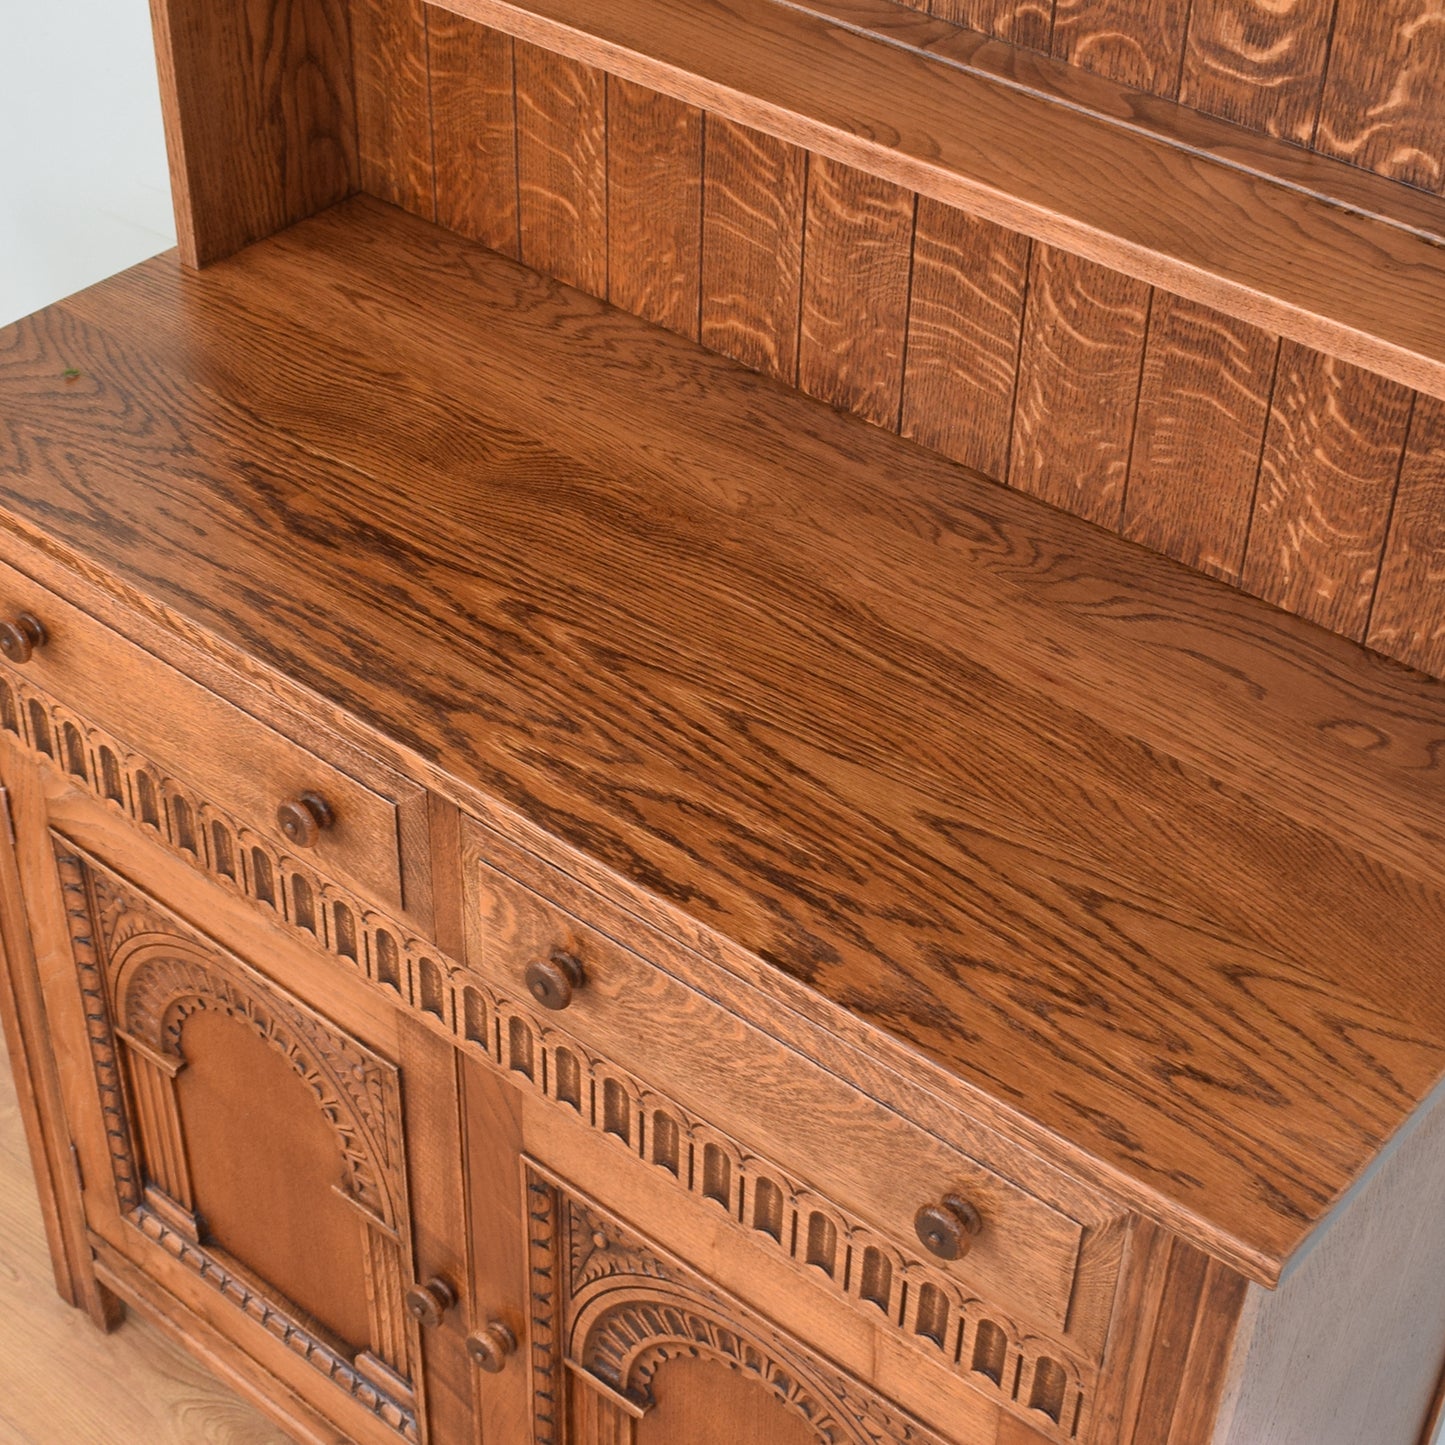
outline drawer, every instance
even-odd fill
[[[1037,1326],[1065,1330],[1085,1226],[1051,1204],[905,1119],[644,957],[494,867],[499,847],[487,830],[467,824],[465,893],[468,963],[510,1004],[520,1007],[546,1031],[555,1028],[592,1052],[582,1071],[602,1065],[622,1070],[643,1087],[627,1093],[640,1098],[655,1090],[697,1122],[695,1141],[714,1130],[739,1146],[710,1161],[705,1146],[681,1147],[675,1122],[609,1120],[607,1098],[593,1098],[595,1128],[621,1130],[644,1159],[660,1148],[678,1157],[672,1172],[746,1223],[778,1201],[771,1193],[763,1202],[729,1174],[726,1155],[763,1174],[775,1167],[785,1172],[783,1193],[838,1207],[817,1226],[805,1203],[785,1226],[798,1237],[816,1227],[819,1239],[794,1238],[794,1257],[843,1267],[839,1244],[858,1244],[858,1227],[875,1229],[907,1260],[943,1274]],[[980,1222],[961,1259],[951,1262],[925,1250],[916,1231],[918,1212],[952,1197],[965,1201]],[[575,1093],[575,1083],[554,1077],[543,1081],[543,1089]],[[536,990],[551,991],[551,1008],[538,1004]],[[568,980],[569,960],[581,969],[581,982]],[[535,1083],[543,1060],[527,1060]]]
[[[0,563],[0,622],[28,613],[42,624],[45,639],[23,663],[0,659],[0,678],[12,684],[0,690],[0,725],[28,736],[32,746],[125,806],[141,821],[155,823],[165,809],[170,837],[189,852],[209,857],[224,845],[228,856],[212,864],[234,877],[233,849],[250,846],[244,833],[222,845],[194,835],[210,826],[204,815],[212,809],[254,835],[264,853],[303,862],[325,876],[352,881],[380,903],[404,908],[401,844],[403,808],[424,814],[424,793],[407,780],[367,761],[367,782],[361,780],[230,703],[23,574]],[[161,776],[143,781],[131,776],[139,759]]]

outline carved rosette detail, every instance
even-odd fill
[[[566,1360],[635,1414],[652,1408],[654,1379],[668,1362],[679,1358],[708,1359],[745,1375],[764,1386],[786,1410],[801,1417],[824,1445],[943,1445],[930,1430],[885,1406],[826,1362],[719,1292],[688,1267],[667,1258],[592,1202],[529,1169],[529,1191],[547,1189],[552,1195],[553,1227],[549,1233],[554,1283],[560,1266],[565,1292],[559,1303]],[[545,1249],[534,1240],[534,1268]]]
[[[407,1382],[416,1343],[400,1301],[408,1247],[399,1087],[394,1068],[268,984],[253,984],[245,967],[229,960],[57,834],[51,834],[67,904],[72,948],[86,1006],[92,1053],[121,1211],[139,1231],[406,1439],[420,1440],[413,1392]],[[204,1009],[236,1018],[282,1055],[307,1086],[340,1143],[345,1174],[341,1189],[357,1207],[373,1309],[371,1345],[353,1360],[297,1320],[281,1301],[206,1246],[193,1206],[173,1081],[186,1067],[182,1047],[185,1020]]]
[[[779,1252],[805,1268],[816,1282],[936,1359],[1039,1430],[1068,1441],[1084,1433],[1096,1367],[1054,1339],[1024,1332],[998,1305],[969,1293],[950,1276],[897,1246],[782,1170],[535,1015],[356,897],[224,813],[12,672],[0,666],[0,727],[224,886],[249,898],[314,946],[319,945],[521,1086],[532,1089],[684,1191],[724,1214],[763,1248]]]

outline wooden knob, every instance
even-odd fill
[[[554,949],[548,958],[532,962],[526,969],[524,977],[527,988],[537,1002],[549,1010],[558,1011],[567,1008],[572,1001],[575,990],[581,987],[585,980],[584,968],[576,957],[560,949]]]
[[[457,1302],[456,1291],[447,1280],[440,1277],[433,1277],[424,1284],[415,1285],[406,1292],[405,1305],[411,1316],[426,1327],[435,1328],[441,1324],[445,1315]]]
[[[492,1321],[481,1331],[467,1337],[466,1348],[473,1361],[483,1370],[492,1373],[499,1373],[504,1367],[506,1361],[517,1349],[517,1338],[509,1327],[499,1321]]]
[[[333,826],[334,814],[330,806],[320,795],[308,792],[295,799],[289,799],[281,804],[277,811],[277,822],[282,834],[297,848],[312,848],[318,842],[321,832]]]
[[[12,620],[0,623],[0,652],[13,664],[23,664],[29,661],[35,649],[43,646],[47,637],[44,627],[35,616],[27,612],[22,612]]]
[[[923,1206],[915,1215],[915,1227],[918,1237],[926,1249],[938,1258],[953,1261],[965,1256],[982,1227],[982,1220],[974,1207],[959,1195],[949,1194],[938,1203]]]

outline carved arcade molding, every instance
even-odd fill
[[[406,1439],[420,1440],[411,1376],[416,1344],[401,1301],[409,1250],[398,1078],[393,1067],[196,935],[58,834],[51,834],[87,1019],[89,1039],[121,1213],[143,1234]],[[185,1020],[206,1009],[237,1020],[283,1057],[306,1086],[340,1144],[344,1176],[336,1184],[357,1209],[370,1310],[370,1344],[354,1359],[303,1323],[283,1298],[208,1243],[195,1212],[174,1082],[186,1067],[183,1046]],[[391,1390],[379,1387],[377,1379],[397,1382]]]

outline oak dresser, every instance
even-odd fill
[[[153,0],[181,247],[0,332],[0,994],[62,1294],[104,1328],[150,1315],[301,1441],[396,1445],[1415,1445],[1430,1438],[1445,1360],[1445,853],[1445,217],[1439,15],[1427,2],[918,4],[865,0]]]

